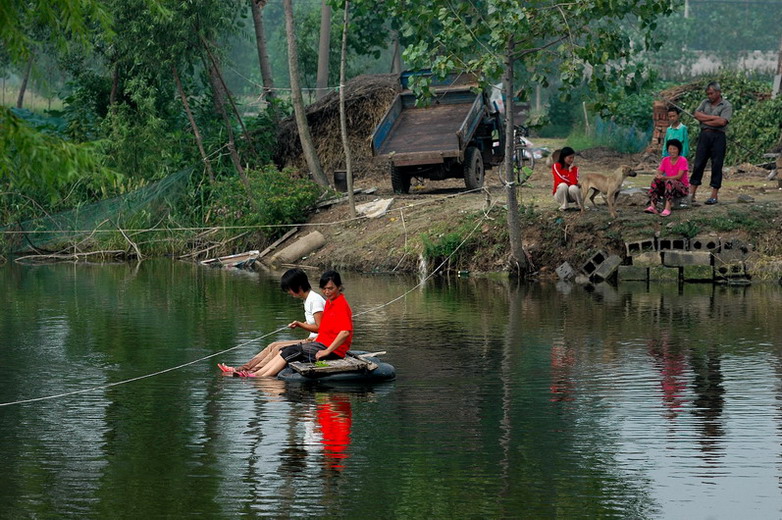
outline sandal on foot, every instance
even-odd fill
[[[225,373],[234,372],[236,372],[234,368],[221,363],[216,364],[220,370]]]
[[[713,205],[718,203],[718,199],[714,198],[710,198],[705,201],[706,206],[707,205]]]
[[[655,206],[651,205],[645,209],[644,212],[647,213],[653,214],[657,214],[658,212]]]
[[[665,217],[669,216],[671,214],[671,210],[667,209],[664,209],[660,214],[660,216]]]

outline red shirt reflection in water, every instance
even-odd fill
[[[327,402],[318,403],[316,414],[319,428],[322,434],[322,441],[324,445],[325,457],[330,467],[339,470],[344,469],[343,461],[348,458],[347,450],[349,446],[352,420],[352,413],[350,401],[346,398],[330,395]]]
[[[673,351],[665,334],[659,342],[651,339],[648,343],[648,349],[651,356],[655,361],[661,377],[660,385],[662,392],[663,403],[669,410],[667,417],[673,419],[682,408],[686,400],[684,396],[687,386],[685,375],[685,359],[683,353]]]
[[[575,364],[575,353],[573,349],[566,346],[560,342],[556,342],[552,345],[551,354],[551,381],[550,388],[551,396],[549,400],[552,402],[565,402],[574,400],[575,383],[572,377],[572,369]]]

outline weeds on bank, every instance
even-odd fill
[[[776,214],[772,209],[764,206],[757,206],[746,210],[736,209],[731,209],[727,211],[725,215],[720,215],[709,217],[701,217],[692,220],[704,228],[722,232],[726,232],[740,230],[752,233],[756,233],[766,231],[772,228],[773,224],[773,220]]]
[[[475,230],[475,225],[485,216],[482,212],[467,216],[455,227],[446,223],[442,223],[428,232],[420,235],[424,258],[433,265],[448,260],[448,269],[462,269],[470,265],[482,265],[504,255],[508,248],[508,235],[505,215],[503,210],[497,208],[490,217],[483,222],[480,229]]]

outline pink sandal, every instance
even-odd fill
[[[220,370],[224,373],[231,373],[236,371],[234,367],[231,367],[221,363],[216,364]]]
[[[647,213],[653,214],[657,214],[658,212],[655,206],[651,205],[645,209],[644,212]]]
[[[660,216],[665,217],[669,216],[671,214],[671,210],[667,209],[664,209],[660,214]]]

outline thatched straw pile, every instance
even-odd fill
[[[399,89],[398,74],[362,75],[348,81],[345,87],[345,98],[348,139],[351,152],[354,178],[359,178],[385,167],[373,162],[371,148],[371,136],[376,126],[392,102]],[[325,174],[331,181],[334,170],[344,170],[346,166],[340,128],[339,96],[338,92],[332,92],[306,109],[308,122],[318,156]],[[280,166],[291,166],[307,172],[307,167],[303,155],[295,119],[291,116],[280,123],[278,135],[278,146],[274,161]]]

